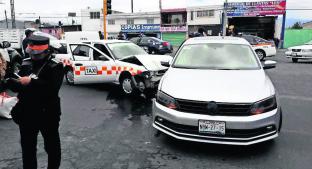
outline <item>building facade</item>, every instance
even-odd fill
[[[161,12],[161,26],[160,30],[162,34],[162,39],[169,42],[174,46],[178,46],[183,43],[183,42],[186,38],[188,34],[187,19],[187,12],[186,8],[178,8],[176,9],[162,9]]]
[[[116,38],[121,31],[128,38],[134,37],[143,34],[156,37],[161,38],[160,27],[160,13],[158,12],[131,13],[112,12],[113,14],[107,16],[107,38]],[[101,9],[82,9],[82,31],[99,31],[103,32],[104,28],[103,19],[103,14]]]
[[[312,21],[308,22],[302,24],[304,30],[305,29],[312,29]]]
[[[107,28],[108,36],[115,37],[121,32],[126,35],[127,38],[130,38],[139,36],[143,34],[147,36],[151,36],[159,38],[161,38],[160,27],[160,13],[158,12],[146,12],[142,13],[123,13],[108,15],[107,18]]]
[[[191,7],[187,8],[187,17],[188,33],[190,33],[197,32],[199,28],[203,28],[207,33],[208,36],[218,36],[222,28],[222,12],[223,6],[216,5],[213,5],[209,6]]]

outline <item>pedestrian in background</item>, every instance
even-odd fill
[[[24,169],[37,169],[37,158],[36,154],[37,142],[37,137],[40,132],[44,139],[44,148],[48,155],[48,169],[58,169],[61,161],[61,149],[59,133],[59,124],[61,112],[59,93],[60,88],[63,81],[64,71],[63,64],[57,62],[51,57],[51,53],[49,49],[49,39],[45,37],[32,35],[34,36],[29,37],[29,44],[26,50],[30,57],[30,58],[24,60],[21,67],[21,71],[17,74],[22,77],[18,79],[9,79],[6,84],[6,87],[10,89],[14,92],[17,92],[19,101],[13,109],[11,113],[14,121],[19,125],[21,141],[23,164]]]
[[[120,40],[126,40],[126,38],[124,34],[120,31],[118,36],[117,39]]]
[[[101,31],[97,32],[99,33],[99,37],[101,41],[102,40],[104,39],[104,36]]]
[[[6,71],[7,65],[6,61],[0,52],[0,80],[2,81],[4,79]]]
[[[4,78],[6,74],[7,65],[6,61],[0,52],[0,93],[4,91],[3,82],[4,84]]]
[[[22,43],[23,46],[24,58],[29,58],[29,55],[26,51],[26,49],[29,43],[29,39],[33,34],[34,31],[29,29],[26,29],[25,32],[26,37],[25,38]]]

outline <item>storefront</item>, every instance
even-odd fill
[[[169,42],[174,46],[179,46],[185,41],[187,33],[188,30],[186,26],[179,27],[175,27],[174,26],[170,27],[161,27],[160,31],[162,32],[162,39]]]
[[[187,12],[186,8],[177,8],[175,9],[162,9],[161,12],[161,26],[160,30],[162,34],[162,40],[170,42],[172,46],[179,46],[185,41],[188,30],[187,23]]]
[[[160,28],[160,24],[131,24],[126,25],[121,25],[121,32],[124,33],[127,38],[128,39],[132,39],[130,38],[137,37],[143,35],[151,37],[161,38]]]
[[[250,2],[241,2],[224,4],[228,10],[227,12],[228,20],[228,27],[233,28],[235,34],[241,33],[242,34],[248,34],[258,36],[266,39],[281,38],[280,34],[282,27],[277,25],[278,15],[285,15],[286,4],[286,0],[278,0],[274,1]]]

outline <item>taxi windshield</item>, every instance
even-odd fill
[[[115,58],[118,59],[122,59],[128,56],[140,55],[144,55],[147,54],[142,48],[132,43],[128,43],[126,42],[124,43],[114,43],[108,44],[108,46],[112,52]]]
[[[251,70],[260,69],[260,65],[255,55],[252,50],[248,45],[226,44],[218,44],[206,43],[203,44],[186,45],[181,49],[174,62],[173,67],[177,68],[196,69],[205,69],[226,70]]]

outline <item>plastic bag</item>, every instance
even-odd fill
[[[12,108],[16,105],[18,101],[17,97],[12,97],[8,96],[5,92],[0,94],[0,117],[2,117],[8,119],[12,119],[11,112]]]

